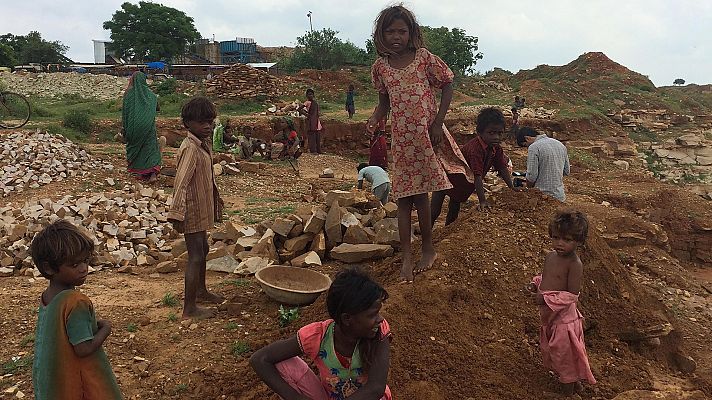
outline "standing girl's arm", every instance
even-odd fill
[[[437,146],[442,140],[444,134],[443,127],[444,120],[453,96],[453,90],[452,83],[447,83],[442,88],[441,100],[438,112],[435,119],[430,128],[430,139],[433,146]]]
[[[275,366],[275,364],[293,357],[300,356],[303,352],[299,345],[296,335],[291,338],[275,342],[264,347],[254,353],[250,358],[250,364],[260,378],[278,395],[283,399],[288,400],[308,400],[289,385],[282,377]]]
[[[367,400],[371,399],[376,400],[383,398],[387,382],[390,360],[390,337],[382,340],[377,341],[375,350],[373,354],[373,360],[368,375],[368,382],[352,395],[346,398],[348,400]]]

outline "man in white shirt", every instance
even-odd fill
[[[517,143],[521,146],[527,146],[528,148],[526,180],[527,178],[527,187],[533,187],[550,196],[554,197],[563,202],[566,200],[563,182],[563,176],[570,174],[570,165],[566,147],[559,141],[553,138],[549,138],[546,134],[538,134],[533,128],[527,127],[523,127],[517,131]]]

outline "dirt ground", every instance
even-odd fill
[[[394,331],[389,383],[397,399],[529,399],[558,398],[556,380],[542,367],[538,344],[538,311],[521,288],[540,270],[544,252],[549,248],[546,225],[560,204],[533,191],[514,193],[506,190],[491,194],[495,206],[489,212],[477,212],[472,202],[466,204],[458,221],[450,226],[435,225],[435,240],[439,257],[434,269],[417,277],[413,285],[396,284],[401,259],[397,255],[366,266],[391,294],[382,311]],[[675,258],[670,242],[683,240],[690,227],[712,218],[708,202],[680,188],[658,182],[638,169],[616,170],[606,164],[595,170],[577,163],[566,181],[569,205],[587,212],[592,224],[590,239],[582,253],[585,269],[580,308],[586,319],[586,338],[591,366],[599,384],[585,387],[582,399],[610,399],[627,390],[656,390],[712,397],[712,352],[709,347],[712,324],[712,268]],[[126,399],[277,399],[255,376],[247,362],[250,353],[273,340],[289,336],[303,325],[326,317],[323,295],[312,305],[301,308],[299,320],[281,329],[277,318],[279,305],[263,294],[254,278],[208,272],[208,288],[227,296],[214,318],[201,321],[180,321],[183,273],[157,275],[140,269],[126,275],[107,269],[91,275],[81,290],[93,300],[98,316],[113,321],[113,333],[104,345]],[[287,163],[271,163],[261,172],[217,177],[231,219],[248,225],[292,209],[320,190],[348,189],[355,184],[357,160],[343,156],[305,154],[299,161],[300,178]],[[4,345],[0,349],[0,397],[15,398],[3,391],[15,386],[26,396],[32,396],[31,373],[32,342],[39,296],[47,282],[26,277],[0,278],[0,332]],[[101,190],[106,171],[87,180],[55,183],[1,200],[16,203],[30,199]],[[117,166],[112,176],[120,185],[134,182],[124,171],[123,149],[119,144],[86,145],[97,156]],[[674,330],[654,345],[630,338],[652,326],[670,322]],[[683,354],[696,360],[696,371],[684,373],[675,359]],[[509,149],[517,170],[525,169],[525,150]],[[636,232],[646,239],[629,243],[611,234]],[[332,276],[342,265],[332,261],[316,269]],[[335,179],[320,179],[317,175],[327,166],[335,171]],[[170,190],[170,178],[164,176],[156,185]],[[169,163],[172,154],[163,154]]]

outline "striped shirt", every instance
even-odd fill
[[[192,233],[210,230],[216,219],[216,202],[219,196],[212,169],[212,155],[209,146],[189,132],[187,137],[183,140],[177,155],[178,164],[174,184],[174,190],[173,201],[166,217],[184,222],[185,233]]]
[[[529,182],[535,182],[534,187],[546,194],[556,198],[562,202],[566,199],[564,190],[563,179],[563,175],[569,175],[570,171],[570,165],[566,147],[559,141],[543,134],[538,136],[532,144],[528,147],[527,170],[526,177]]]

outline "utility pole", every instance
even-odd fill
[[[309,18],[310,28],[310,32],[313,32],[312,19],[312,11],[308,11],[307,16]]]

